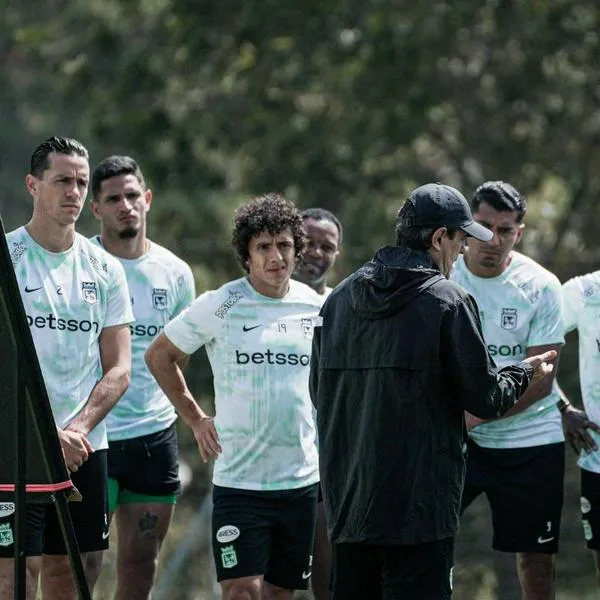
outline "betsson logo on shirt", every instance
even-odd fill
[[[491,356],[494,357],[498,356],[505,357],[510,357],[521,356],[523,353],[523,349],[521,345],[517,344],[513,346],[503,345],[488,344],[487,348]]]
[[[248,363],[257,364],[282,365],[292,365],[308,366],[310,362],[310,356],[306,354],[301,354],[277,352],[276,353],[267,348],[266,352],[255,352],[251,354],[246,353],[236,350],[236,363],[240,365],[250,364]]]
[[[131,335],[139,336],[142,337],[146,336],[151,337],[156,337],[164,328],[163,324],[159,326],[153,325],[134,324],[129,326]]]
[[[39,329],[45,329],[75,332],[75,331],[88,332],[92,331],[96,334],[100,332],[100,327],[99,323],[95,321],[57,318],[54,314],[49,313],[44,316],[34,316],[26,315],[29,326]]]

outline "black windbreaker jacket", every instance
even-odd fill
[[[444,277],[428,254],[403,248],[385,247],[368,263],[340,284],[331,294],[321,310],[322,325],[315,328],[310,375],[311,396],[317,411],[321,477],[329,533],[333,542],[363,542],[377,544],[422,544],[456,535],[460,502],[464,481],[466,438],[463,410],[488,420],[503,415],[527,388],[534,370],[528,365],[511,366],[498,372],[483,340],[477,307],[474,299],[461,288]]]

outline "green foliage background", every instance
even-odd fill
[[[391,239],[395,213],[410,189],[427,181],[441,181],[461,188],[467,196],[485,179],[505,179],[528,197],[527,233],[522,248],[563,279],[596,269],[600,258],[598,210],[600,136],[599,5],[593,0],[474,0],[415,2],[380,0],[263,1],[147,0],[61,1],[4,0],[0,7],[0,210],[7,231],[25,222],[31,209],[23,183],[32,149],[52,133],[77,137],[90,148],[93,164],[110,154],[129,153],[140,162],[154,191],[150,236],[191,263],[200,292],[240,274],[228,242],[233,209],[254,194],[278,189],[302,207],[320,205],[337,212],[345,227],[344,249],[333,279],[338,280]],[[592,565],[584,551],[577,516],[577,485],[574,464],[570,459],[562,551],[559,560],[559,581],[564,599],[577,588],[580,599],[593,584]],[[466,519],[463,537],[471,541],[457,553],[465,565],[492,565],[501,576],[497,597],[517,598],[512,567],[504,570],[489,552],[488,520]],[[184,432],[184,452],[197,473],[191,491],[181,500],[181,515],[194,506],[207,488],[207,476]],[[569,337],[561,363],[561,383],[577,399],[576,338]],[[204,356],[197,356],[188,375],[201,402],[210,404],[211,384]],[[85,214],[80,229],[93,234],[97,225]]]

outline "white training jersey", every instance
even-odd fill
[[[600,423],[600,270],[589,274],[571,279],[563,285],[564,322],[565,332],[577,329],[579,340],[579,366],[581,390],[584,406],[589,418],[594,422]],[[600,450],[589,454],[581,452],[578,463],[580,467],[596,473],[600,473]],[[600,444],[600,435],[588,428],[589,433],[597,444]]]
[[[168,322],[190,304],[195,297],[194,279],[188,264],[161,246],[149,241],[149,249],[142,257],[135,259],[116,257],[123,266],[126,274],[135,322],[130,325],[132,360],[131,379],[127,391],[107,416],[106,421],[109,441],[123,440],[147,435],[164,430],[176,420],[176,411],[146,366],[144,355],[147,348]],[[100,235],[91,239],[101,247]]]
[[[63,252],[50,252],[35,242],[25,228],[21,227],[6,236],[21,295],[56,424],[61,428],[65,428],[83,408],[93,388],[102,376],[99,341],[103,328],[127,324],[133,321],[125,275],[122,267],[116,259],[78,233],[71,248]],[[94,449],[107,448],[106,426],[103,420],[86,436]]]
[[[531,347],[564,343],[561,285],[557,278],[530,258],[513,251],[510,265],[500,276],[493,278],[476,277],[467,267],[462,254],[456,262],[450,278],[474,297],[479,309],[484,337],[490,354],[499,368],[515,364],[526,358],[527,349]],[[513,448],[537,446],[564,441],[560,414],[556,406],[559,396],[555,382],[552,392],[519,414],[482,424],[470,430],[470,436],[479,446],[491,448]]]
[[[203,293],[182,313],[166,326],[164,333],[181,351],[191,354],[204,344],[213,370],[216,413],[215,424],[223,451],[215,462],[213,479],[214,485],[251,490],[274,490],[297,489],[319,481],[316,433],[308,387],[309,367],[314,326],[323,298],[303,283],[291,280],[289,293],[283,298],[265,297],[257,292],[245,277],[226,284],[217,290]]]

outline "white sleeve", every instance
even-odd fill
[[[542,291],[542,296],[531,324],[527,343],[527,347],[531,347],[564,343],[564,334],[562,308],[562,294],[560,282],[555,278],[548,282]]]
[[[193,301],[191,305],[172,320],[165,326],[164,333],[175,346],[183,352],[189,355],[193,353],[202,346],[213,340],[218,334],[224,322],[216,313],[219,305],[219,294],[215,291],[210,291],[202,294]]]
[[[132,323],[135,319],[132,311],[130,295],[124,268],[118,260],[114,259],[109,261],[110,274],[108,282],[108,291],[106,317],[103,327],[108,327]]]
[[[186,264],[182,272],[178,277],[177,282],[177,295],[175,308],[172,315],[173,318],[191,305],[195,298],[195,284],[192,272],[189,266]]]
[[[578,324],[578,317],[583,308],[583,300],[581,286],[580,277],[576,277],[569,280],[562,286],[563,302],[563,321],[565,333],[577,328]]]

